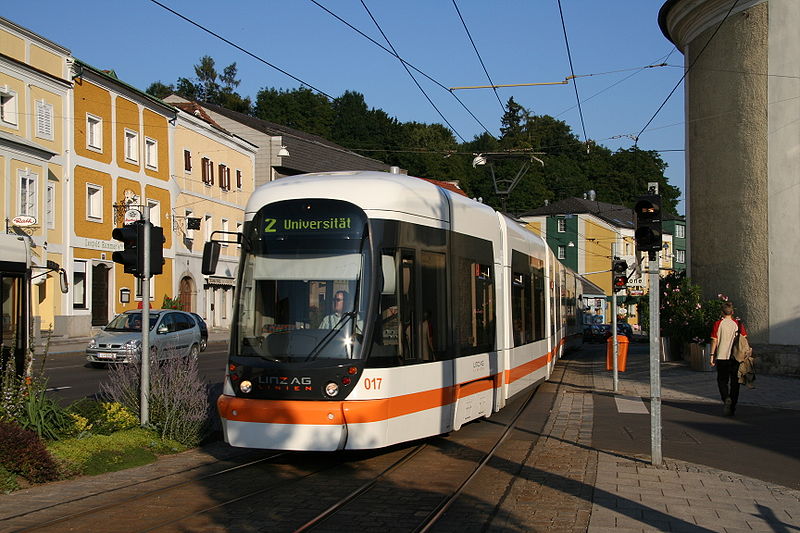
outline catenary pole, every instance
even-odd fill
[[[150,368],[149,324],[150,304],[150,220],[150,206],[146,204],[143,208],[143,220],[144,224],[143,239],[143,253],[142,257],[144,265],[139,265],[140,269],[142,288],[142,335],[141,358],[140,411],[140,422],[142,427],[146,427],[149,423],[149,400],[150,378],[149,372]]]
[[[650,318],[650,368],[651,390],[651,458],[652,464],[657,466],[662,464],[661,399],[660,366],[660,327],[659,312],[660,308],[659,259],[658,251],[649,251],[649,296]]]

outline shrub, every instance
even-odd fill
[[[6,469],[4,466],[0,465],[0,493],[8,494],[18,489],[19,485],[16,478],[17,476],[13,473]]]
[[[93,435],[52,442],[48,445],[49,450],[56,459],[61,462],[63,471],[71,475],[91,475],[110,471],[114,471],[150,463],[154,461],[156,456],[184,451],[186,447],[175,441],[163,440],[153,431],[140,428],[136,428],[117,432],[111,435]]]
[[[24,429],[17,424],[6,422],[0,422],[0,464],[9,471],[20,475],[33,482],[42,482],[58,479],[59,475],[58,465],[45,447],[43,441],[35,432]]]
[[[0,378],[0,421],[15,421],[22,414],[27,390],[27,383],[17,375],[15,367],[13,363],[13,358],[9,358]]]
[[[28,386],[24,397],[23,408],[16,418],[16,422],[25,429],[34,431],[41,437],[45,439],[56,440],[60,438],[69,430],[71,423],[65,409],[59,406],[56,401],[46,396],[46,381],[35,377]]]
[[[188,359],[174,358],[160,363],[151,363],[150,372],[149,423],[163,438],[173,439],[187,446],[196,446],[210,433],[210,407],[208,388],[198,374],[196,360]],[[108,380],[101,383],[101,391],[104,396],[119,403],[132,412],[140,413],[140,365],[115,366],[109,371]]]
[[[178,297],[174,298],[170,298],[164,294],[164,298],[162,304],[162,309],[171,309],[182,310],[183,307]]]
[[[84,432],[90,432],[96,434],[108,435],[114,432],[135,427],[139,424],[138,417],[118,402],[105,402],[88,399],[81,399],[68,406],[67,412],[72,422],[71,436],[79,435]]]

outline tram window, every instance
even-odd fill
[[[512,329],[514,346],[519,346],[533,341],[532,290],[531,275],[514,272],[512,275]]]
[[[422,313],[420,327],[420,356],[423,361],[441,360],[447,357],[447,341],[446,320],[447,302],[446,279],[446,254],[422,251],[420,255],[421,274],[420,279]]]
[[[545,336],[545,280],[543,268],[539,268],[533,267],[533,314],[534,340],[542,340]]]
[[[494,349],[495,335],[495,310],[493,269],[491,265],[476,263],[471,258],[457,257],[454,275],[454,327],[456,335],[457,354],[461,356],[490,351]]]

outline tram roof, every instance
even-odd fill
[[[374,171],[347,171],[306,174],[284,177],[259,187],[253,194],[246,208],[246,216],[250,219],[264,204],[285,200],[301,198],[322,198],[348,201],[367,211],[384,211],[402,213],[444,221],[452,221],[452,205],[474,204],[470,208],[495,213],[490,207],[470,199],[460,191],[456,192],[440,186],[431,181],[406,175]]]

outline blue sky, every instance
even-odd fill
[[[557,0],[363,0],[399,55],[446,88],[490,84],[456,10],[457,5],[494,84],[557,82],[571,75]],[[349,89],[364,93],[368,106],[380,108],[401,121],[444,122],[397,60],[309,0],[210,2],[202,0],[159,0],[164,4],[333,97]],[[238,63],[241,94],[253,97],[262,87],[297,88],[299,83],[201,30],[149,0],[56,2],[41,0],[6,2],[1,15],[71,50],[76,57],[99,68],[114,69],[122,80],[144,90],[152,81],[174,82],[179,76],[193,77],[193,67],[204,54],[214,57],[219,71],[232,62]],[[561,0],[587,137],[614,150],[633,146],[632,137],[642,130],[682,75],[683,56],[661,33],[656,19],[663,0]],[[684,107],[682,85],[638,139],[640,148],[662,151],[670,183],[684,188]],[[497,89],[502,102],[512,97],[535,114],[549,114],[567,122],[581,139],[585,137],[571,84]],[[470,140],[485,130],[448,92],[420,75],[417,79],[460,138]],[[498,136],[502,109],[492,89],[455,91],[459,98],[491,133]],[[388,46],[360,0],[316,0],[320,4],[377,41]],[[640,67],[665,62],[672,66],[644,69]]]

